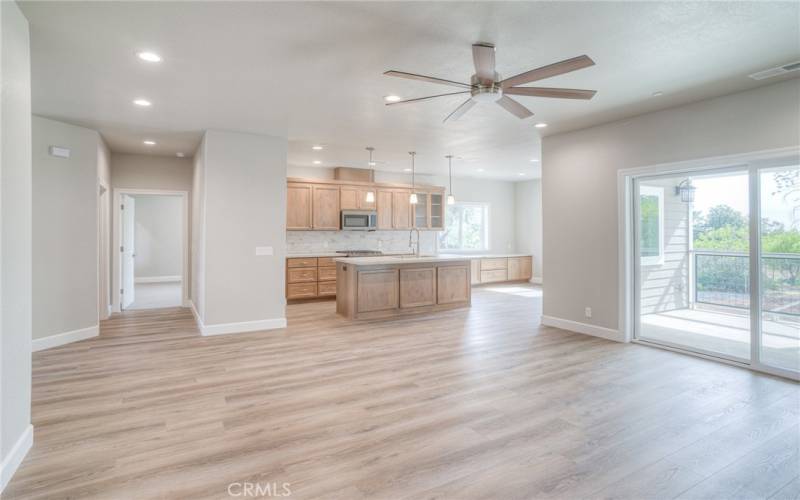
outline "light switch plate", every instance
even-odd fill
[[[256,247],[255,251],[255,255],[258,256],[269,256],[274,255],[273,247],[269,246],[265,246],[267,247]]]
[[[70,158],[71,150],[68,148],[56,146],[49,146],[49,154],[55,157],[67,159]]]

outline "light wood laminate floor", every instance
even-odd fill
[[[674,498],[799,498],[800,388],[796,383],[646,346],[623,344],[538,326],[542,300],[539,287],[506,285],[474,289],[472,309],[385,321],[351,322],[336,317],[332,301],[289,306],[286,330],[200,338],[189,310],[131,311],[102,323],[100,337],[33,354],[33,400],[34,446],[2,496],[7,499],[30,498],[228,498],[229,483],[289,484],[290,498],[351,499]]]

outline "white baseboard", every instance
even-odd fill
[[[152,283],[175,282],[182,282],[182,276],[178,275],[176,276],[165,276],[143,277],[138,277],[134,279],[134,283]]]
[[[273,318],[268,319],[244,322],[209,325],[202,325],[201,332],[203,336],[207,336],[240,333],[275,329],[286,328],[287,324],[286,318]]]
[[[532,277],[530,280],[531,283],[541,285],[542,283],[542,278],[540,277]]]
[[[99,335],[99,329],[98,324],[90,327],[53,335],[32,340],[32,352],[35,352],[90,338],[95,337]]]
[[[195,318],[198,328],[203,336],[210,336],[228,334],[242,333],[258,331],[284,328],[288,325],[286,318],[276,318],[261,320],[244,322],[209,325],[205,325],[193,302],[189,299],[188,304]]]
[[[574,332],[598,337],[619,342],[625,342],[622,333],[617,330],[555,317],[543,315],[541,321],[542,325],[554,327]]]
[[[30,423],[11,449],[6,457],[4,457],[0,466],[0,494],[10,481],[32,446],[33,442],[33,426]]]

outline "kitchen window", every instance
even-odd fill
[[[454,252],[479,252],[489,250],[488,237],[488,219],[489,203],[458,202],[447,206],[445,228],[439,239],[439,249]]]

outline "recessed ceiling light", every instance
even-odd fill
[[[527,174],[523,173],[520,173],[517,175],[521,176],[525,176]]]
[[[483,168],[479,168],[478,170],[477,168],[477,172],[483,172],[484,170]]]
[[[149,146],[156,145],[156,142],[151,140],[144,140],[143,142],[144,144]]]
[[[132,102],[137,106],[148,107],[152,105],[152,103],[151,102],[145,99],[136,99]]]
[[[408,172],[412,171],[412,169],[410,168],[404,168],[403,171]]]
[[[177,157],[182,158],[186,155],[182,152],[177,152],[176,155]]]
[[[658,97],[663,95],[663,92],[661,91],[655,91],[657,92],[653,92],[652,95],[654,97]]]
[[[313,164],[318,165],[322,163],[320,160],[315,160],[314,159]]]
[[[402,99],[400,96],[394,95],[388,95],[383,97],[386,102],[397,102],[401,100]]]
[[[531,162],[539,162],[539,159],[534,158],[529,161]]]
[[[137,53],[139,54],[136,55],[141,59],[148,62],[161,62],[162,58],[157,54],[152,52],[145,51]]]
[[[537,128],[544,128],[548,126],[548,124],[547,123],[539,122],[541,123],[536,123],[535,126]]]
[[[323,148],[323,146],[321,145],[313,145],[312,148],[312,150],[322,150]]]

